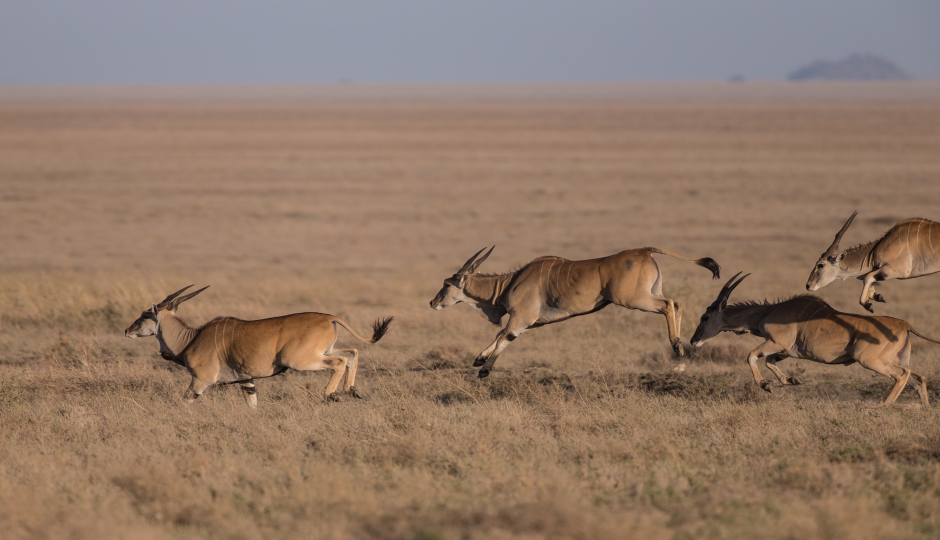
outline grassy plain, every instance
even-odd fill
[[[648,245],[721,262],[725,278],[740,270],[754,273],[734,294],[738,300],[801,294],[812,265],[850,212],[860,210],[845,245],[876,237],[900,218],[940,217],[940,93],[928,85],[902,100],[864,94],[787,96],[783,83],[773,91],[728,100],[687,89],[679,98],[581,95],[502,99],[372,99],[128,100],[8,99],[0,102],[0,526],[5,538],[351,538],[412,539],[667,538],[923,538],[940,536],[940,347],[915,340],[912,365],[927,377],[933,403],[924,410],[908,388],[890,410],[859,411],[884,399],[891,382],[859,367],[827,367],[790,359],[779,364],[807,384],[766,394],[753,385],[743,359],[757,338],[722,335],[681,362],[670,354],[664,317],[614,308],[527,333],[507,348],[489,379],[479,381],[468,364],[498,331],[462,305],[434,313],[427,304],[445,278],[483,245],[498,246],[481,271],[503,271],[543,254],[584,259]],[[391,333],[378,344],[363,347],[358,386],[367,399],[327,403],[320,393],[329,375],[293,373],[259,382],[259,409],[249,411],[236,388],[213,388],[191,407],[179,400],[190,379],[183,369],[159,359],[155,339],[125,340],[121,331],[149,304],[190,282],[212,287],[179,311],[195,324],[221,314],[256,319],[303,310],[339,314],[361,332],[377,317],[395,315]],[[888,303],[876,311],[906,319],[927,335],[940,336],[940,276],[882,285]],[[703,268],[662,256],[665,294],[685,303],[684,340],[720,286]],[[859,282],[834,283],[819,293],[839,309],[858,313]]]

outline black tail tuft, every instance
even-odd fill
[[[698,265],[704,267],[708,269],[712,272],[713,279],[719,279],[720,275],[720,266],[714,259],[707,257],[696,260],[695,263]]]
[[[373,337],[370,343],[374,343],[378,341],[388,332],[390,324],[393,320],[393,317],[389,317],[384,319],[378,319],[372,324],[373,332],[374,330]]]

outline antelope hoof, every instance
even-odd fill
[[[882,303],[886,303],[886,301],[883,296],[879,293],[877,293],[873,295],[872,299],[878,302]]]
[[[490,371],[491,370],[485,369],[481,369],[478,373],[478,378],[482,379],[487,377],[489,375]]]
[[[363,396],[354,386],[349,388],[346,392],[355,398],[359,399],[363,399]]]
[[[676,354],[681,357],[684,356],[684,349],[680,341],[681,340],[676,339],[672,344],[673,349]]]
[[[802,381],[794,377],[787,377],[787,384],[794,385],[801,385]]]
[[[473,363],[473,367],[480,367],[484,365],[486,360],[486,359],[482,357],[482,355],[476,358]]]
[[[871,302],[868,302],[862,305],[868,311],[872,313],[874,313],[874,311]]]
[[[772,384],[768,381],[764,380],[759,383],[760,387],[764,390],[770,393],[773,393],[772,386]]]
[[[338,402],[340,401],[340,397],[338,393],[337,392],[333,392],[333,393],[327,395],[326,398],[328,402]]]

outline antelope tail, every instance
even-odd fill
[[[393,317],[389,317],[384,319],[378,319],[372,324],[373,332],[373,336],[371,340],[365,338],[359,335],[343,321],[337,318],[333,320],[334,325],[340,325],[355,337],[364,342],[372,344],[378,341],[388,332],[390,323],[393,321]]]
[[[650,252],[668,255],[680,259],[692,262],[711,271],[714,279],[718,279],[720,276],[720,266],[714,259],[707,257],[696,259],[689,258],[670,252],[656,248],[651,247],[647,248]]]
[[[925,340],[929,341],[933,343],[940,344],[940,340],[936,340],[923,335],[916,331],[916,330],[912,328],[911,327],[910,332]]]

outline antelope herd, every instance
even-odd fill
[[[692,259],[651,246],[595,259],[575,261],[553,256],[539,257],[515,271],[498,274],[482,274],[475,272],[494,250],[480,250],[447,280],[429,305],[436,310],[463,302],[473,307],[488,321],[498,325],[507,314],[507,321],[494,340],[473,362],[481,379],[488,376],[501,352],[524,331],[599,311],[610,304],[665,315],[669,342],[677,355],[684,356],[680,337],[683,304],[662,295],[662,273],[654,256],[660,254],[690,261],[711,271],[714,279],[719,279],[720,267],[713,258]],[[336,316],[318,313],[301,313],[250,322],[221,316],[199,327],[190,326],[176,315],[178,306],[208,288],[183,295],[188,286],[145,311],[124,333],[129,338],[156,336],[162,357],[186,368],[193,378],[184,398],[193,402],[212,384],[240,384],[253,408],[257,403],[254,379],[271,377],[292,369],[300,371],[330,369],[333,373],[324,391],[327,400],[338,400],[338,385],[345,375],[344,393],[358,398],[362,397],[354,385],[359,358],[357,349],[334,349],[338,325],[365,343],[377,343],[388,331],[392,317],[374,322],[372,339],[363,338]],[[936,344],[940,342],[920,334],[907,322],[890,317],[841,313],[816,296],[803,294],[778,302],[756,301],[727,304],[731,293],[747,276],[739,273],[726,283],[702,316],[690,342],[696,348],[723,331],[755,335],[766,340],[748,354],[747,361],[756,383],[769,393],[773,386],[761,376],[756,362],[761,358],[783,386],[802,384],[775,366],[788,356],[833,365],[859,364],[896,382],[881,407],[892,404],[908,383],[915,388],[924,407],[928,405],[926,378],[910,369],[911,334]],[[871,301],[886,302],[875,290],[875,283],[889,279],[908,279],[940,272],[940,223],[918,218],[900,221],[877,240],[845,250],[838,249],[842,238],[858,213],[849,218],[813,268],[805,289],[815,291],[838,278],[856,277],[864,282],[859,303],[873,313]],[[936,249],[932,234],[939,235]]]

